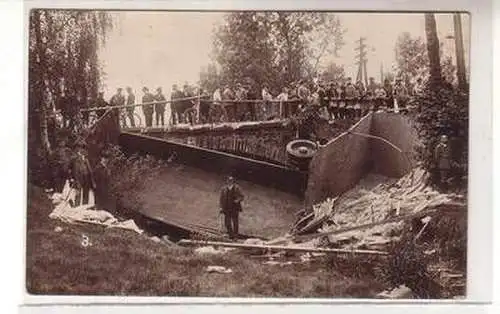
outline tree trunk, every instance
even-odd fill
[[[463,38],[461,20],[461,16],[458,12],[453,15],[454,25],[455,41],[456,59],[457,65],[457,74],[459,87],[463,90],[467,89],[466,73],[465,68],[465,60],[464,55]]]
[[[436,21],[433,13],[425,13],[425,28],[427,43],[427,49],[430,65],[430,81],[431,87],[436,88],[440,86],[442,82],[442,78],[440,61],[439,40],[437,34]]]
[[[39,81],[36,89],[37,101],[39,105],[40,115],[40,138],[42,147],[46,153],[51,153],[51,147],[49,137],[47,115],[47,108],[48,104],[46,94],[46,77],[45,72],[47,69],[45,55],[45,46],[42,41],[41,22],[41,12],[35,9],[33,17],[34,19],[36,49],[38,60],[38,64],[37,69]]]

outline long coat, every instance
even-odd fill
[[[220,207],[223,213],[228,214],[236,212],[242,212],[241,202],[244,198],[243,194],[241,190],[237,184],[234,184],[232,189],[229,188],[229,186],[225,186],[221,189],[220,196]]]
[[[447,144],[439,143],[435,148],[434,156],[438,169],[447,170],[451,169],[451,150],[449,145]]]
[[[92,170],[88,158],[85,156],[81,156],[77,154],[77,156],[73,160],[71,168],[71,173],[75,180],[79,188],[88,189],[95,189],[96,184]]]

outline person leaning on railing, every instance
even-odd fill
[[[153,118],[154,106],[153,104],[146,104],[148,105],[143,105],[143,111],[145,118],[146,123],[146,127],[151,127],[152,125]],[[142,102],[145,103],[150,103],[154,102],[154,96],[150,93],[148,88],[144,86],[142,90],[144,94],[142,98]]]
[[[154,96],[154,100],[158,103],[155,103],[154,108],[155,114],[156,126],[164,126],[164,117],[165,113],[166,99],[162,92],[161,86],[156,89],[156,93]]]
[[[126,104],[129,106],[125,108],[126,113],[126,117],[130,120],[130,124],[132,128],[135,128],[135,123],[134,116],[135,106],[131,106],[135,104],[135,96],[133,92],[131,87],[127,87],[126,90],[127,91]]]

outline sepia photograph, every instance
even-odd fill
[[[441,299],[467,299],[467,274],[469,149],[470,15],[466,12],[226,11],[33,9],[27,15],[27,183],[25,289],[29,295],[267,298],[376,299],[380,300]]]

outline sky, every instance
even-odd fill
[[[99,53],[106,75],[104,79],[106,97],[111,97],[117,87],[131,86],[138,95],[142,86],[148,86],[151,90],[161,86],[168,96],[172,84],[197,83],[200,68],[210,63],[210,53],[212,49],[213,26],[223,22],[224,12],[138,12],[112,12],[116,24],[105,45]],[[385,71],[389,71],[395,59],[394,46],[398,36],[403,32],[409,32],[412,36],[425,38],[424,14],[398,13],[337,13],[346,32],[344,36],[345,44],[339,52],[339,58],[330,58],[335,62],[344,66],[347,75],[355,77],[357,70],[355,63],[355,41],[361,37],[366,37],[366,43],[369,48],[367,70],[369,76],[380,77],[380,68],[382,64]],[[439,39],[444,45],[444,53],[454,56],[454,40],[444,38],[453,34],[453,19],[451,14],[436,14],[436,19]],[[467,64],[470,32],[468,15],[462,15],[462,24]]]

